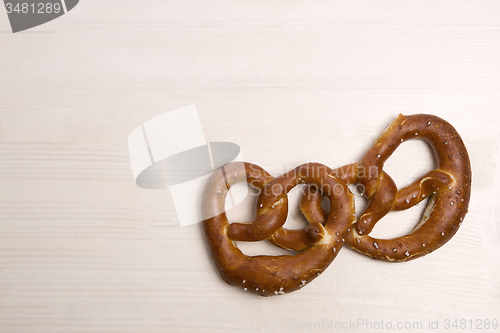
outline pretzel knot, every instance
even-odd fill
[[[202,209],[206,217],[203,223],[205,234],[213,260],[223,279],[228,283],[263,296],[277,295],[296,290],[307,284],[328,267],[344,244],[370,257],[392,261],[403,261],[413,259],[431,252],[445,244],[456,232],[466,214],[470,198],[471,186],[471,176],[470,163],[466,148],[456,130],[446,121],[431,115],[420,115],[406,116],[400,115],[367,152],[360,162],[334,169],[318,163],[308,163],[275,178],[257,165],[246,163],[244,170],[230,163],[224,167],[226,178],[220,173],[215,173],[209,178],[203,194]],[[383,171],[383,165],[400,144],[411,139],[423,139],[431,145],[434,151],[438,166],[410,185],[399,190],[390,176]],[[369,235],[375,224],[389,212],[407,209],[426,199],[430,199],[421,220],[408,235],[390,239],[376,239]],[[257,218],[251,223],[229,223],[224,210],[225,197],[229,188],[243,178],[252,186],[261,191],[257,200]],[[299,207],[310,225],[298,230],[288,230],[282,227],[285,222],[288,211],[287,194],[295,185],[308,184]],[[237,247],[234,241],[257,241],[265,239],[285,249],[300,252],[294,255],[268,256],[246,256]],[[369,201],[363,213],[356,219],[353,196],[347,184],[360,184],[365,190],[364,194]],[[328,198],[330,205],[328,214],[322,207],[323,195]]]

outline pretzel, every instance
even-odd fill
[[[344,243],[351,225],[355,219],[354,197],[344,182],[327,174],[324,166],[318,163],[310,163],[302,165],[293,170],[274,179],[262,168],[253,164],[245,163],[246,178],[248,183],[261,191],[258,202],[257,217],[251,224],[229,224],[226,214],[223,209],[227,192],[237,179],[241,179],[242,168],[237,168],[233,162],[224,167],[225,177],[222,172],[212,174],[207,182],[202,199],[202,206],[205,216],[216,215],[203,220],[203,227],[212,259],[222,278],[230,285],[238,286],[244,290],[263,296],[279,295],[300,289],[322,273],[337,255]],[[312,239],[314,244],[295,255],[267,256],[269,255],[253,256],[244,255],[235,244],[235,240],[264,240],[284,224],[287,214],[287,193],[295,186],[301,183],[310,184],[318,188],[330,200],[330,211],[324,224],[314,223],[303,229],[305,236],[297,241],[307,243]],[[222,210],[222,214],[215,215]]]
[[[222,277],[228,283],[265,296],[293,291],[308,283],[331,263],[344,243],[361,253],[377,259],[392,261],[404,261],[417,258],[433,251],[445,244],[456,232],[466,215],[471,193],[471,173],[469,157],[465,146],[456,130],[446,121],[431,115],[419,115],[407,116],[399,115],[359,162],[333,169],[318,163],[307,163],[275,179],[263,169],[253,164],[245,163],[245,176],[248,183],[260,191],[256,219],[250,223],[229,223],[224,212],[225,196],[228,190],[241,175],[242,171],[230,163],[224,167],[227,179],[220,173],[212,174],[203,192],[202,207],[206,216],[203,225],[212,258]],[[438,166],[410,185],[398,190],[393,180],[383,169],[383,165],[400,144],[411,139],[423,139],[431,145],[435,154]],[[375,224],[389,212],[407,209],[428,198],[429,202],[421,220],[408,235],[390,239],[379,239],[368,236]],[[299,183],[308,184],[299,207],[310,225],[298,230],[288,230],[282,227],[286,219],[288,206],[287,192]],[[284,249],[301,252],[293,256],[246,256],[236,246],[234,241],[257,241],[265,239]],[[369,202],[363,213],[356,221],[353,198],[347,184],[356,184],[362,187]],[[321,205],[324,194],[329,198],[331,211],[327,214]]]
[[[361,184],[365,189],[365,195],[369,200],[368,205],[351,230],[346,244],[354,249],[373,258],[391,261],[404,261],[414,259],[434,251],[451,239],[461,225],[467,211],[471,193],[471,173],[470,162],[466,148],[458,133],[449,123],[438,117],[424,114],[409,116],[399,115],[374,145],[366,153],[361,162],[331,171],[330,173],[351,184]],[[383,170],[384,163],[402,142],[412,139],[423,139],[432,146],[438,165],[436,169],[430,171],[417,181],[398,191],[394,181]],[[368,235],[378,221],[390,211],[398,211],[410,208],[428,198],[429,202],[421,220],[408,235],[390,239],[377,239]],[[307,213],[324,216],[321,206],[310,203],[311,207]],[[318,198],[310,198],[318,201]]]

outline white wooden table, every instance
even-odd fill
[[[0,332],[380,332],[390,330],[416,332],[489,332],[500,317],[500,195],[500,3],[496,1],[263,1],[259,0],[213,1],[109,1],[85,0],[66,15],[47,24],[12,35],[6,13],[0,10]],[[344,248],[326,272],[298,293],[262,299],[224,284],[209,259],[200,224],[180,228],[169,191],[140,189],[133,181],[126,138],[135,127],[159,114],[195,103],[208,141],[229,141],[240,145],[245,159],[267,168],[273,175],[312,160],[334,167],[357,161],[397,114],[432,113],[450,121],[460,133],[468,148],[473,170],[473,193],[468,215],[455,237],[438,251],[412,262],[397,264],[375,261]],[[406,143],[390,158],[385,169],[401,187],[435,166],[428,146],[419,141]],[[390,214],[374,230],[375,235],[391,237],[412,229],[425,205],[421,205],[410,211]],[[245,253],[277,253],[272,247],[262,243],[244,245]],[[252,219],[250,200],[229,215],[233,219]],[[291,207],[290,219],[296,223],[300,215]],[[357,196],[359,210],[365,202]]]

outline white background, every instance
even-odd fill
[[[500,151],[500,3],[496,1],[265,1],[261,0],[207,1],[115,1],[83,0],[69,13],[56,20],[24,32],[12,34],[5,10],[0,11],[0,332],[371,332],[379,325],[422,322],[421,332],[471,332],[484,320],[500,319],[500,229],[499,169]],[[191,104],[197,105],[207,141],[230,141],[241,146],[245,160],[259,164],[275,175],[305,162],[316,161],[334,167],[357,161],[398,114],[431,113],[452,122],[466,143],[472,161],[473,191],[469,214],[455,237],[438,251],[414,261],[397,264],[375,261],[344,248],[326,272],[300,291],[285,296],[260,298],[224,284],[211,264],[199,224],[183,228],[179,227],[169,191],[144,190],[135,185],[128,156],[127,138],[130,132],[142,123],[165,112]],[[385,169],[401,187],[435,166],[428,146],[418,141],[403,144],[388,162]],[[378,224],[374,234],[389,237],[410,231],[424,208],[422,204],[408,212],[391,214]],[[230,214],[231,219],[252,219],[251,201]],[[277,251],[264,244],[244,244],[246,253],[273,253]],[[335,331],[335,323],[353,322],[370,321],[374,329],[365,326]],[[467,320],[467,329],[444,329],[445,320]],[[299,213],[291,206],[290,218],[298,224]],[[429,321],[439,323],[439,329],[429,329]],[[307,329],[316,322],[324,326]]]

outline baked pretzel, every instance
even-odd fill
[[[357,220],[346,241],[347,245],[362,253],[374,258],[392,261],[406,261],[422,256],[435,250],[445,244],[456,233],[464,218],[467,211],[471,193],[471,174],[470,161],[464,143],[455,129],[447,122],[436,116],[422,114],[409,116],[400,115],[367,152],[360,162],[330,171],[331,174],[350,184],[360,184],[365,190],[365,195],[369,200],[368,205]],[[438,164],[437,168],[428,172],[420,179],[398,191],[393,179],[383,171],[383,165],[400,144],[410,139],[422,139],[429,143],[433,149]],[[368,236],[375,224],[390,211],[398,211],[410,208],[426,199],[430,199],[421,220],[408,235],[390,239],[379,239]],[[306,216],[310,215],[319,216],[318,221],[324,221],[326,214],[320,204],[321,196],[303,198],[302,209]],[[278,245],[285,246],[284,242]]]
[[[436,116],[420,114],[409,116],[400,115],[369,150],[358,165],[369,170],[366,177],[358,178],[358,182],[365,186],[367,198],[371,198],[368,207],[358,220],[349,237],[349,245],[360,252],[376,258],[398,261],[417,258],[433,251],[445,244],[457,231],[467,213],[471,192],[471,169],[469,157],[465,146],[460,136],[451,124]],[[429,143],[433,149],[438,164],[436,169],[430,171],[421,178],[410,185],[398,191],[396,195],[386,194],[387,189],[383,185],[385,174],[382,169],[385,162],[402,142],[411,139],[421,139]],[[384,212],[408,209],[426,198],[430,198],[421,220],[408,235],[391,239],[376,239],[367,235]],[[392,179],[388,178],[389,188],[394,186]],[[376,212],[374,217],[370,216],[372,211]],[[377,203],[371,207],[372,201]]]
[[[231,163],[224,167],[225,178],[223,172],[216,172],[209,178],[203,194],[202,203],[203,212],[207,217],[203,222],[204,231],[213,261],[221,276],[228,284],[240,287],[244,290],[264,296],[280,295],[299,289],[321,274],[334,259],[344,244],[351,226],[355,219],[354,197],[344,182],[328,174],[325,166],[318,163],[310,163],[302,165],[293,170],[274,179],[262,168],[246,162],[244,170]],[[268,256],[270,255],[250,256],[243,254],[235,244],[235,240],[264,240],[284,224],[287,214],[287,193],[295,186],[301,183],[309,184],[319,189],[330,200],[330,211],[324,224],[314,223],[303,229],[304,237],[294,238],[299,242],[310,243],[310,239],[316,240],[313,245],[294,255]],[[247,224],[229,224],[226,213],[217,214],[224,211],[225,198],[229,188],[234,185],[235,180],[241,179],[241,172],[246,172],[247,183],[261,191],[257,204],[257,217],[254,222]]]
[[[245,163],[245,169],[237,168],[234,163],[224,166],[225,176],[223,172],[214,173],[209,179],[203,193],[202,208],[206,218],[203,223],[205,233],[212,258],[223,279],[228,283],[263,296],[275,295],[296,290],[310,282],[330,264],[344,243],[362,253],[374,258],[392,261],[403,261],[417,258],[433,251],[445,244],[456,232],[466,215],[471,193],[471,172],[469,158],[465,146],[456,130],[446,121],[431,115],[419,115],[407,116],[399,115],[360,162],[333,169],[318,163],[305,164],[275,179],[263,169],[253,164]],[[438,163],[437,168],[430,171],[420,179],[399,191],[391,177],[383,171],[383,165],[401,143],[411,139],[423,139],[432,146]],[[243,177],[249,184],[261,191],[257,203],[257,218],[251,223],[229,223],[224,212],[225,197],[229,188]],[[428,198],[429,202],[421,220],[408,235],[391,239],[378,239],[368,236],[375,224],[389,212],[407,209]],[[308,185],[299,207],[310,225],[297,230],[288,230],[282,227],[286,219],[288,206],[287,193],[300,182]],[[236,246],[234,241],[256,241],[265,239],[285,249],[301,252],[293,256],[246,256]],[[370,202],[356,221],[353,197],[347,184],[360,184]],[[329,198],[330,210],[328,215],[321,205],[324,194]]]

